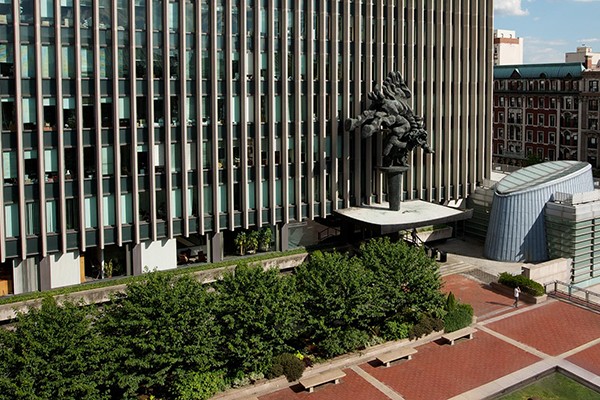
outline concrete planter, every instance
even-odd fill
[[[453,233],[453,229],[450,225],[446,227],[436,229],[429,231],[416,232],[420,240],[425,243],[452,238]]]
[[[520,301],[523,301],[528,303],[535,304],[541,303],[547,300],[547,295],[545,294],[538,296],[534,296],[523,291],[522,291],[519,297]],[[507,296],[513,298],[514,293],[514,289],[512,288],[496,282],[491,282],[490,285],[493,289],[499,293]]]

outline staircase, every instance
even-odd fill
[[[454,260],[449,257],[448,261],[444,263],[439,263],[439,265],[441,276],[445,276],[464,273],[465,273],[477,268],[472,265],[459,260]]]

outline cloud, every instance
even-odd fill
[[[570,50],[568,41],[560,40],[546,40],[534,37],[526,37],[524,40],[524,62],[528,64],[531,63],[560,63],[565,61],[565,52]]]
[[[500,15],[519,16],[523,16],[528,15],[528,10],[523,10],[521,6],[521,0],[496,0],[494,3],[494,10]]]
[[[578,39],[577,41],[581,43],[582,44],[588,44],[593,43],[600,42],[600,38],[586,38],[584,39]]]

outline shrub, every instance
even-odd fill
[[[284,353],[274,358],[272,367],[269,372],[268,377],[273,378],[278,376],[285,375],[288,381],[292,382],[299,379],[302,375],[305,368],[305,363],[293,354],[288,353]]]
[[[544,294],[544,288],[541,284],[530,279],[522,275],[513,275],[507,272],[504,272],[500,274],[498,282],[506,286],[513,288],[519,286],[521,289],[523,291],[534,296],[540,296]]]
[[[415,340],[429,334],[434,331],[441,331],[444,327],[444,322],[440,319],[427,315],[423,315],[417,324],[411,327],[408,338],[411,340]]]
[[[473,313],[473,308],[468,304],[462,304],[457,300],[451,291],[446,298],[446,305],[445,307],[446,313],[444,317],[444,331],[448,333],[461,329],[470,325],[472,321]]]
[[[332,330],[331,334],[320,342],[319,348],[325,357],[333,357],[353,351],[364,346],[369,340],[369,334],[356,328],[348,328],[343,330]]]
[[[383,335],[385,339],[390,340],[398,340],[408,338],[410,330],[412,326],[411,324],[394,320],[389,320],[391,321],[386,321],[385,325],[383,329]]]
[[[470,325],[472,321],[473,313],[473,309],[471,305],[467,304],[457,304],[454,308],[447,313],[444,318],[444,331],[448,333],[464,328]]]
[[[180,400],[201,400],[208,399],[226,387],[222,372],[186,372],[188,371],[179,373],[173,384],[172,389],[174,399]]]

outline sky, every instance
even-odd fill
[[[494,29],[516,30],[516,36],[524,39],[523,62],[527,64],[534,63],[565,62],[565,52],[575,52],[577,47],[584,45],[592,48],[593,52],[600,52],[600,0],[494,0]]]

